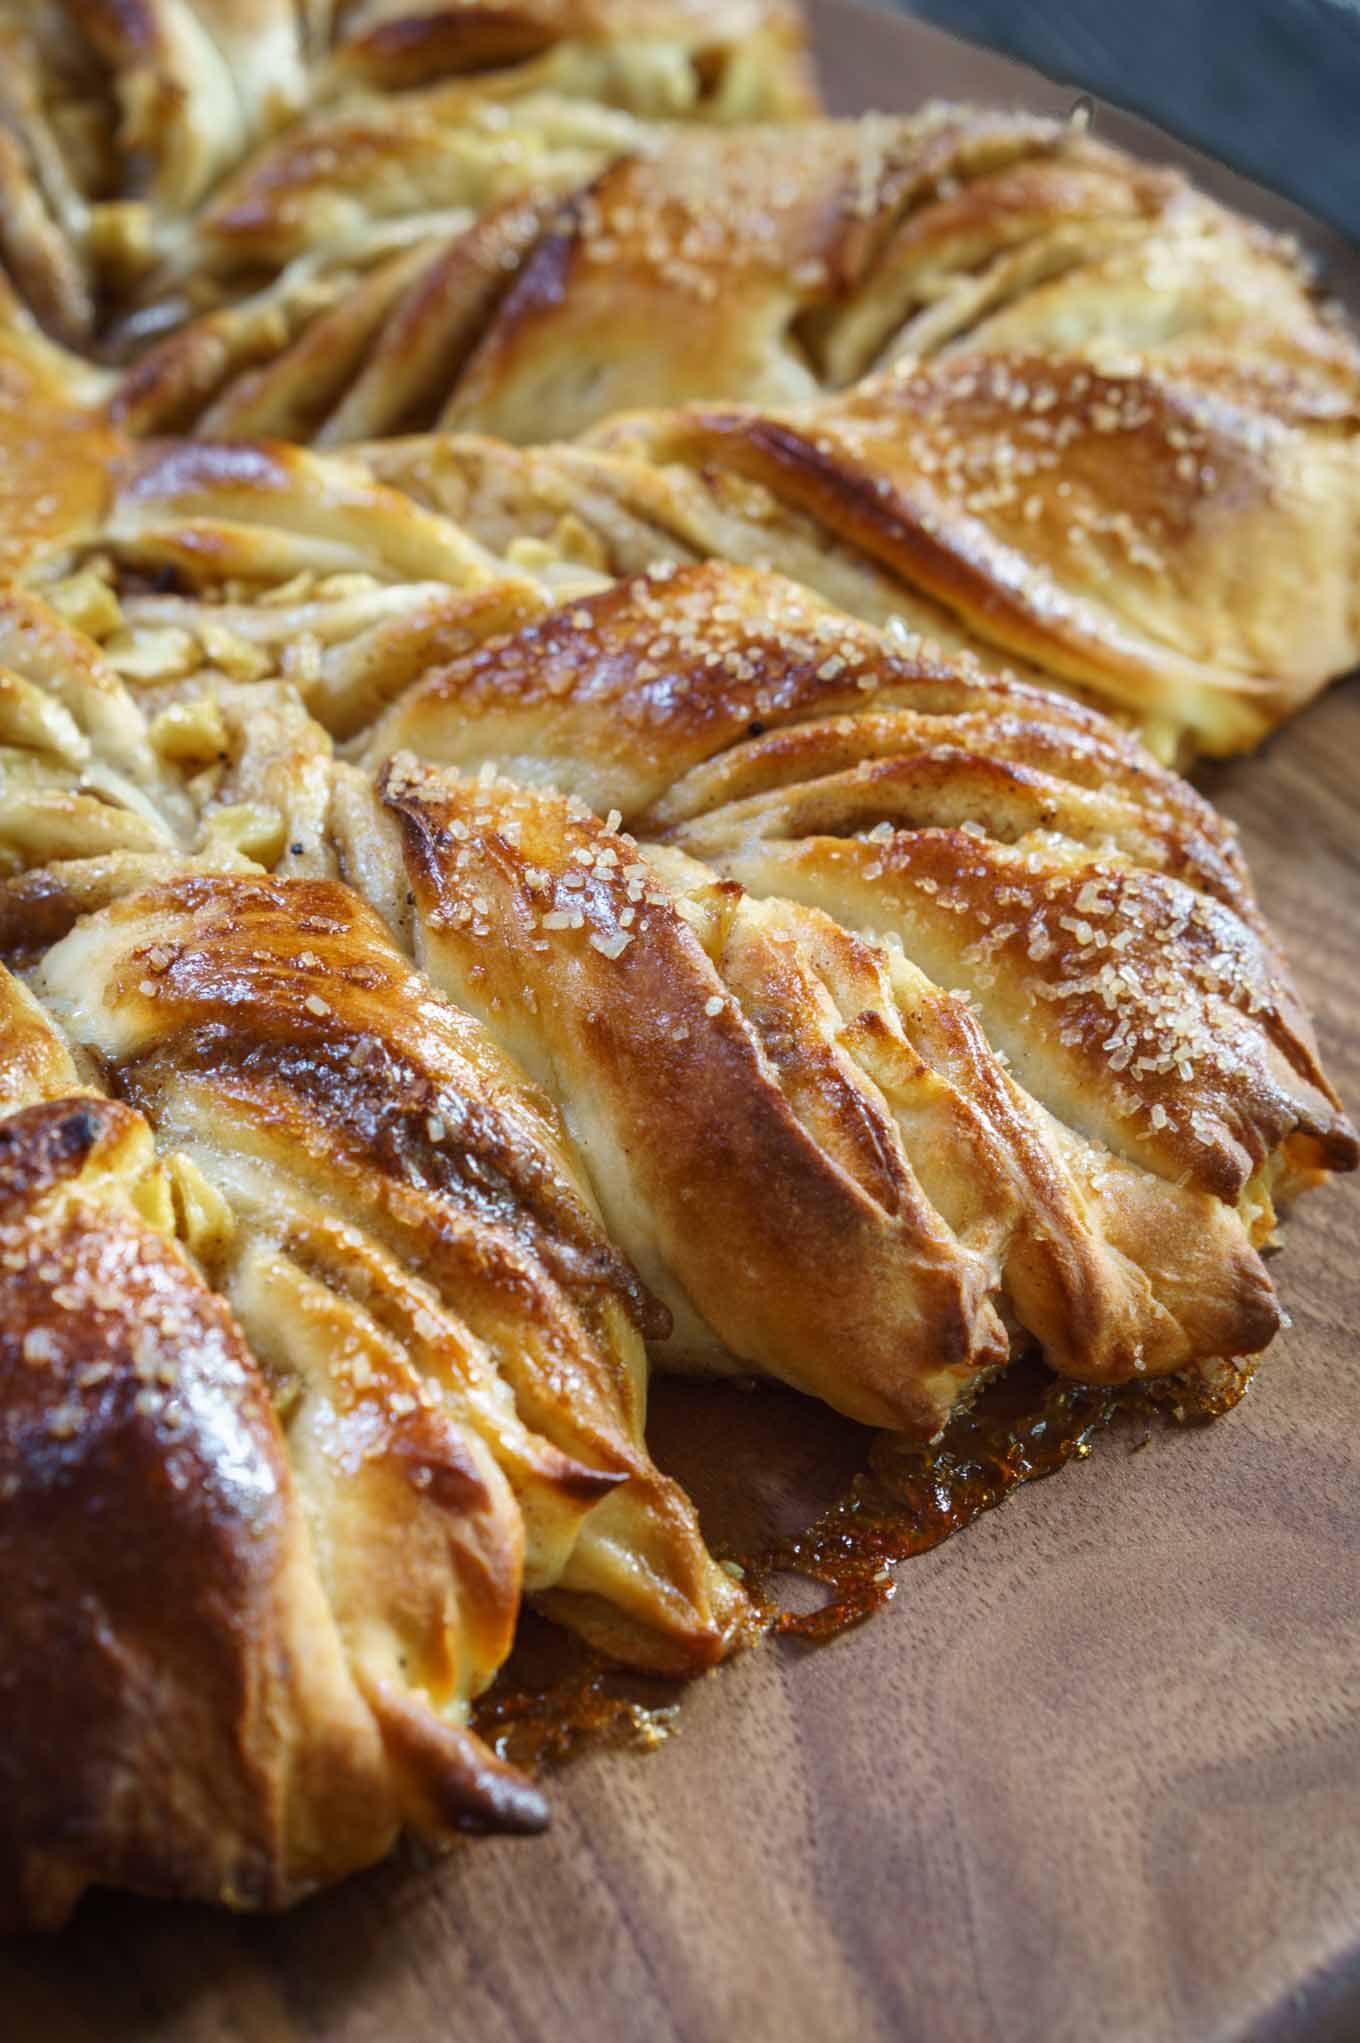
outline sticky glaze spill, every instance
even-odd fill
[[[1026,1484],[1089,1456],[1096,1437],[1114,1424],[1145,1429],[1130,1445],[1145,1445],[1152,1424],[1199,1425],[1219,1418],[1239,1404],[1252,1379],[1252,1367],[1225,1363],[1192,1382],[1174,1378],[1118,1387],[1079,1385],[1055,1377],[1035,1361],[1013,1364],[933,1445],[923,1446],[886,1432],[872,1436],[866,1465],[839,1500],[805,1530],[749,1554],[727,1556],[741,1572],[758,1614],[755,1632],[826,1644],[884,1607],[896,1594],[895,1565],[934,1548]],[[597,1744],[653,1749],[672,1730],[684,1684],[628,1674],[576,1639],[530,1615],[523,1620],[515,1653],[475,1711],[475,1727],[500,1756],[531,1772],[542,1772]],[[790,1577],[814,1584],[826,1594],[813,1610],[795,1611],[781,1602],[780,1585]]]

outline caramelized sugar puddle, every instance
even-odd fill
[[[743,1396],[731,1386],[676,1386],[672,1395],[700,1402],[699,1424],[688,1430],[677,1406],[657,1429],[687,1447],[700,1479],[660,1442],[658,1458],[694,1492],[724,1564],[741,1571],[757,1612],[754,1632],[825,1644],[884,1608],[896,1594],[895,1564],[931,1550],[1027,1483],[1090,1455],[1094,1438],[1114,1425],[1143,1428],[1133,1447],[1146,1444],[1151,1424],[1199,1425],[1220,1417],[1242,1400],[1253,1369],[1225,1364],[1196,1382],[1173,1378],[1114,1388],[1066,1383],[1032,1360],[1013,1365],[930,1447],[886,1433],[872,1435],[865,1463],[863,1430],[762,1385]],[[599,1744],[655,1747],[672,1727],[685,1684],[629,1674],[532,1612],[522,1621],[514,1655],[476,1709],[475,1727],[500,1755],[534,1774]],[[805,1474],[828,1463],[841,1492],[802,1529],[752,1536],[733,1503],[751,1503],[756,1468],[771,1473],[770,1439],[802,1452]],[[737,1467],[728,1491],[706,1499],[702,1476],[725,1462],[708,1450],[735,1437]],[[822,1591],[815,1609],[794,1609],[781,1600],[780,1585],[792,1579]],[[854,1442],[861,1465],[845,1484],[844,1462]]]

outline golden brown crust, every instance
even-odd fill
[[[1090,1380],[1156,1373],[1263,1345],[1277,1324],[1271,1288],[1242,1222],[1209,1186],[1173,1190],[1036,1103],[1005,1070],[986,1039],[993,1018],[934,986],[903,958],[863,944],[826,916],[777,898],[752,899],[707,866],[621,835],[559,795],[480,777],[472,783],[396,761],[382,776],[383,797],[401,819],[415,943],[430,975],[472,1008],[529,1068],[552,1074],[612,1230],[676,1315],[673,1341],[657,1352],[682,1366],[748,1364],[787,1378],[855,1416],[929,1434],[1009,1354],[1008,1326],[1040,1341],[1052,1365]]]
[[[464,111],[538,95],[630,106],[643,115],[716,119],[801,116],[816,105],[801,22],[782,0],[654,0],[654,4],[529,0],[514,8],[367,0],[363,6],[300,8],[286,0],[43,0],[11,34],[17,163],[67,231],[85,226],[80,201],[100,224],[120,227],[123,259],[144,235],[194,208],[227,172],[311,106],[366,96],[372,101],[441,83]],[[80,116],[79,125],[48,120],[41,88],[51,78]]]
[[[1227,829],[1191,791],[1079,704],[848,623],[787,582],[711,563],[580,594],[558,609],[470,576],[470,646],[400,696],[362,741],[375,764],[399,739],[483,772],[464,781],[402,763],[373,787],[271,683],[217,686],[224,773],[201,798],[206,818],[260,804],[305,822],[312,871],[339,868],[389,924],[342,884],[220,870],[236,853],[123,850],[14,875],[0,922],[28,957],[37,999],[10,989],[8,1097],[16,1107],[97,1074],[141,1110],[142,1166],[129,1171],[137,1269],[181,1271],[249,1375],[291,1516],[286,1580],[268,1620],[334,1641],[326,1694],[298,1704],[286,1753],[256,1739],[232,1759],[247,1786],[197,1816],[197,1755],[230,1721],[231,1665],[194,1660],[211,1725],[171,1717],[188,1812],[156,1809],[135,1835],[112,1825],[103,1777],[75,1781],[91,1847],[73,1860],[42,1827],[66,1806],[38,1774],[8,1908],[55,1919],[92,1877],[273,1905],[382,1851],[397,1829],[536,1824],[543,1805],[467,1732],[466,1709],[508,1651],[521,1587],[616,1657],[675,1672],[710,1664],[740,1634],[744,1602],[642,1444],[644,1333],[658,1359],[771,1371],[862,1417],[928,1433],[1021,1343],[1078,1379],[1120,1381],[1261,1348],[1279,1312],[1253,1244],[1271,1228],[1273,1199],[1356,1155]],[[382,493],[342,472],[299,521],[295,461],[206,450],[132,465],[121,515],[128,548],[175,538],[183,618],[264,589],[290,543],[358,545],[358,504],[377,508],[370,548],[389,575],[449,544],[439,519],[385,535]],[[87,640],[52,638],[28,597],[12,622],[33,678],[56,681],[104,744],[139,741]],[[122,1697],[91,1678],[83,1735],[91,1751],[132,1737]],[[144,1653],[164,1684],[185,1664],[149,1632]],[[227,558],[270,565],[252,586],[217,581]],[[37,1184],[48,1151],[26,1132],[18,1147]],[[339,1808],[321,1794],[341,1764],[355,1784]],[[133,1605],[118,1601],[114,1623],[141,1640]],[[48,1325],[27,1296],[12,1324]],[[220,1562],[182,1542],[205,1580]],[[42,1008],[78,1047],[78,1073]],[[224,1304],[167,1237],[175,1230]]]
[[[251,1339],[284,1384],[295,1378],[334,1411],[367,1401],[354,1386],[387,1378],[390,1408],[448,1409],[504,1470],[530,1532],[524,1563],[529,1586],[591,1593],[618,1604],[641,1662],[684,1669],[713,1661],[729,1644],[742,1599],[705,1553],[686,1499],[653,1468],[642,1442],[645,1367],[640,1332],[654,1330],[654,1309],[608,1241],[578,1180],[555,1112],[466,1016],[433,997],[353,893],[329,882],[190,877],[133,895],[83,922],[43,960],[34,982],[75,1038],[108,1062],[121,1089],[224,1198],[237,1223],[220,1275]],[[468,1672],[462,1692],[477,1692],[509,1646],[504,1628]],[[363,1572],[376,1588],[401,1576],[375,1562]],[[347,1374],[345,1355],[367,1358]]]
[[[905,634],[879,632],[847,618],[781,577],[710,563],[633,577],[575,599],[423,676],[372,726],[362,756],[372,764],[399,748],[463,768],[494,762],[515,778],[549,780],[603,812],[612,807],[652,828],[669,828],[703,808],[759,790],[753,766],[791,745],[831,743],[847,718],[910,712],[923,735],[946,737],[954,748],[1001,746],[1008,762],[1064,781],[1047,792],[1073,802],[1084,792],[1103,803],[1100,825],[1140,857],[1194,876],[1197,883],[1250,913],[1250,887],[1230,828],[1187,783],[1154,764],[1138,745],[1092,709],[966,659],[952,660]],[[1017,828],[1049,819],[1021,811]]]
[[[4,1045],[4,1057],[0,1064],[0,1113],[6,1114],[40,1101],[78,1093],[82,1087],[69,1051],[21,980],[0,966],[0,1039]]]
[[[484,455],[467,514],[505,542],[586,529],[614,571],[707,554],[782,567],[875,623],[894,613],[951,646],[992,649],[1135,718],[1163,757],[1247,748],[1360,654],[1353,562],[1360,509],[1360,355],[1293,248],[1210,203],[1176,175],[1137,164],[1062,123],[936,105],[911,118],[807,123],[793,152],[779,126],[644,130],[607,106],[534,98],[468,118],[463,82],[325,100],[242,163],[151,277],[120,338],[130,364],[107,410],[127,430],[287,436],[331,446],[442,427],[545,442],[605,421],[590,446],[519,470]],[[432,61],[443,28],[384,15],[363,31]],[[106,522],[136,553],[138,517],[125,500]],[[373,463],[421,494],[412,452]],[[703,407],[618,423],[613,413],[697,401]],[[142,44],[159,50],[169,21],[148,4]],[[297,485],[324,494],[326,471],[306,470]],[[73,503],[55,521],[78,529],[85,512]]]
[[[776,129],[670,139],[663,148],[616,163],[568,205],[532,254],[450,397],[441,423],[525,441],[566,437],[597,417],[642,405],[673,404],[719,391],[774,405],[813,396],[828,381],[864,373],[877,351],[871,343],[836,374],[827,335],[874,286],[893,233],[931,204],[937,183],[1065,145],[1062,128],[1025,119],[941,109],[912,120],[871,117],[804,128],[794,152]]]
[[[760,1015],[792,1055],[799,1042],[797,1015],[814,995],[787,975],[776,939],[716,890],[677,901],[632,844],[561,801],[498,783],[487,790],[389,768],[381,786],[402,822],[422,958],[434,980],[477,1011],[530,1068],[551,1071],[615,1236],[669,1304],[678,1325],[660,1351],[683,1365],[756,1364],[869,1421],[934,1432],[957,1394],[1001,1358],[1003,1334],[981,1294],[979,1265],[940,1226],[848,1072],[828,1071],[808,1083],[824,1089],[836,1131],[826,1144],[814,1102],[800,1100],[791,1073],[773,1066]]]
[[[14,299],[0,270],[0,533],[0,577],[24,572],[34,561],[90,538],[105,503],[107,466],[118,444],[117,436],[98,409],[105,379],[44,337]]]
[[[799,416],[697,411],[628,432],[627,447],[659,464],[729,468],[961,621],[974,638],[1112,701],[1160,734],[1217,753],[1255,742],[1360,653],[1360,627],[1351,566],[1360,511],[1360,411],[1354,398],[1216,366],[1192,374],[1137,361],[1103,369],[1080,357],[1028,354],[980,362],[966,357],[879,380]]]
[[[347,14],[335,63],[388,86],[402,86],[445,73],[482,72],[507,62],[529,58],[563,42],[606,47],[612,42],[685,49],[704,71],[697,90],[712,99],[731,102],[754,89],[769,97],[771,111],[787,116],[812,112],[816,95],[804,60],[802,23],[793,7],[754,0],[517,0],[517,4],[493,9],[452,0],[413,10],[412,0],[368,0]],[[761,84],[729,75],[737,70],[768,73]]]
[[[7,1812],[0,1866],[0,1919],[8,1926],[59,1923],[90,1879],[257,1906],[289,1899],[329,1872],[379,1856],[394,1829],[372,1723],[347,1678],[338,1642],[314,1581],[272,1413],[256,1370],[229,1316],[170,1242],[136,1211],[137,1181],[152,1163],[148,1132],[127,1107],[85,1098],[29,1107],[0,1123],[0,1373],[0,1549],[7,1586],[0,1759]]]
[[[780,410],[704,407],[625,418],[599,428],[584,444],[518,451],[477,437],[419,436],[362,449],[372,472],[517,557],[583,561],[616,575],[709,557],[782,570],[849,613],[881,626],[894,620],[949,650],[968,650],[1113,707],[1139,726],[1162,757],[1250,747],[1360,656],[1360,621],[1352,566],[1360,522],[1360,412],[1355,391],[1257,364],[1047,351],[979,356],[962,353],[876,377],[843,394]]]
[[[1280,1318],[1260,1256],[1277,1202],[1358,1156],[1229,829],[1131,740],[1033,675],[1117,702],[1166,750],[1248,744],[1356,653],[1357,355],[1289,248],[1064,125],[958,108],[779,132],[744,123],[809,110],[800,27],[778,0],[379,0],[301,11],[288,0],[0,0],[0,627],[0,943],[26,978],[0,977],[0,1563],[2,1921],[57,1922],[91,1881],[274,1907],[383,1853],[401,1829],[538,1828],[544,1800],[470,1730],[472,1706],[509,1654],[523,1595],[633,1667],[689,1675],[738,1644],[751,1613],[644,1441],[648,1361],[776,1374],[862,1420],[930,1436],[1021,1348],[1074,1379],[1115,1384],[1260,1351]],[[532,452],[427,428],[565,435],[636,402],[668,406]]]
[[[1354,1138],[1320,1069],[1307,1018],[1258,913],[1231,833],[1204,801],[1101,719],[1041,691],[907,651],[816,606],[787,585],[713,564],[615,585],[420,682],[374,730],[370,756],[399,745],[467,767],[493,762],[521,781],[554,783],[673,841],[759,893],[803,899],[855,927],[892,932],[937,983],[968,986],[989,1031],[1039,1097],[1069,1122],[1171,1181],[1182,1176],[1235,1203],[1271,1159],[1285,1158],[1284,1176],[1354,1162]]]
[[[252,1906],[278,1906],[385,1853],[404,1823],[436,1841],[461,1828],[541,1828],[543,1799],[466,1729],[466,1702],[508,1651],[519,1598],[523,1531],[517,1507],[490,1454],[433,1403],[406,1395],[394,1361],[377,1356],[362,1391],[324,1366],[272,1399],[240,1318],[202,1279],[231,1254],[232,1216],[185,1151],[157,1159],[148,1122],[128,1106],[86,1091],[51,1022],[16,982],[5,977],[6,1089],[0,1126],[0,1376],[0,1543],[6,1562],[6,1674],[0,1685],[7,1823],[0,1863],[0,1915],[8,1925],[57,1923],[92,1880]],[[298,1353],[307,1356],[305,1300]]]
[[[450,118],[448,87],[393,102],[349,104],[314,115],[229,179],[197,223],[192,274],[155,280],[164,301],[133,316],[124,340],[174,327],[129,374],[113,405],[134,429],[287,433],[327,444],[442,426],[535,443],[571,435],[619,410],[722,399],[778,408],[842,390],[874,370],[936,356],[1122,352],[1151,358],[1192,378],[1203,365],[1265,366],[1353,400],[1360,372],[1354,343],[1315,295],[1297,252],[1199,196],[1177,175],[1140,165],[1059,122],[938,105],[912,117],[805,123],[793,150],[779,126],[657,131],[524,101],[510,113],[511,134]]]
[[[606,414],[719,395],[774,408],[849,386],[877,366],[929,356],[1122,348],[1176,361],[1268,362],[1353,397],[1358,373],[1354,345],[1316,309],[1292,254],[1201,199],[1174,175],[1145,168],[1052,122],[939,107],[912,119],[826,122],[802,131],[796,152],[777,129],[685,135],[613,164],[562,209],[530,252],[471,359],[452,363],[441,424],[527,442],[566,437]],[[369,432],[402,430],[401,417],[370,415]]]
[[[189,321],[189,331],[137,385],[130,408],[149,426],[173,424],[165,400],[198,380],[244,368],[281,349],[288,320],[335,303],[366,269],[420,238],[430,252],[499,198],[571,189],[639,141],[640,120],[716,122],[804,117],[816,104],[801,18],[784,0],[625,0],[622,5],[532,0],[515,7],[464,4],[299,8],[289,0],[45,0],[1,11],[0,262],[43,329],[65,344],[122,353]],[[201,321],[197,316],[246,293],[243,320]],[[276,274],[305,250],[306,277]],[[329,271],[312,259],[324,246],[336,258]]]
[[[440,579],[463,585],[485,575],[491,565],[476,543],[448,523],[373,481],[356,464],[323,460],[285,444],[152,441],[128,452],[115,469],[115,484],[101,534],[124,558],[152,568],[172,568],[193,579],[273,584],[302,571],[376,570],[405,580]]]
[[[276,0],[194,0],[192,7],[176,7],[171,0],[71,0],[69,14],[115,77],[120,116],[120,149],[151,165],[150,195],[157,204],[174,208],[192,204],[244,149],[301,103],[305,90],[299,11]]]
[[[60,572],[49,562],[31,588],[0,584],[0,877],[106,859],[180,852],[228,863],[241,855],[303,875],[328,871],[321,835],[329,792],[330,730],[343,737],[368,722],[415,674],[546,608],[548,598],[534,579],[506,570],[454,526],[347,463],[321,460],[297,448],[154,442],[124,452],[111,474],[101,544]],[[61,888],[40,878],[7,893],[19,945],[38,940],[23,923],[42,896],[59,919]]]

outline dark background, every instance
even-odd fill
[[[906,10],[964,37],[1026,61],[1051,76],[1137,112],[1295,200],[1360,243],[1360,0],[899,0]]]

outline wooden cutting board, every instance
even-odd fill
[[[528,2043],[712,2043],[881,2039],[895,2043],[1354,2043],[1360,2028],[1360,1258],[1356,1189],[1343,1185],[1316,1196],[1287,1230],[1281,1284],[1294,1320],[1243,1406],[1207,1432],[1158,1434],[1136,1455],[1126,1435],[902,1570],[896,1604],[869,1626],[820,1651],[770,1645],[690,1692],[678,1732],[656,1754],[588,1756],[554,1779],[555,1825],[545,1840],[470,1844],[436,1866],[393,1864],[273,1921],[94,1896],[62,1938],[0,1951],[0,2037],[35,2043],[227,2043]],[[1360,840],[1360,678],[1333,691],[1257,757],[1207,775],[1207,789],[1240,823],[1266,909],[1286,941],[1342,1092],[1360,1108]],[[719,1516],[752,1532],[805,1524],[854,1467],[863,1436],[793,1396],[670,1387],[658,1399],[661,1446]],[[1061,109],[1072,93],[908,21],[822,0],[814,7],[833,104],[904,109],[938,93]],[[1157,155],[1181,157],[1221,194],[1315,239],[1360,313],[1360,258],[1274,201],[1145,127],[1099,109],[1096,132]]]

